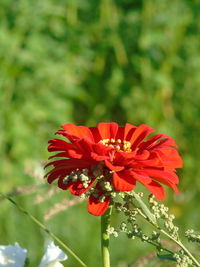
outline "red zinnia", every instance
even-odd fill
[[[165,192],[161,184],[169,186],[178,194],[177,184],[179,180],[175,172],[175,168],[182,168],[182,160],[175,148],[177,146],[173,139],[166,135],[162,134],[158,134],[145,141],[143,140],[154,130],[146,125],[135,126],[127,123],[125,127],[121,127],[116,123],[99,123],[97,127],[93,127],[77,126],[73,124],[66,124],[62,126],[62,129],[57,132],[69,140],[69,142],[59,139],[54,139],[50,140],[48,149],[50,152],[61,151],[50,158],[61,157],[65,159],[58,159],[47,164],[47,166],[54,166],[46,175],[50,184],[56,179],[58,179],[58,186],[64,190],[70,189],[70,192],[75,195],[80,195],[87,192],[89,196],[88,205],[88,211],[94,215],[102,215],[108,207],[112,196],[114,192],[123,191],[130,191],[134,189],[137,181],[144,185],[159,201],[165,199]]]

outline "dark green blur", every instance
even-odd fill
[[[127,122],[137,125],[145,123],[154,128],[157,133],[165,133],[171,135],[176,141],[184,161],[184,168],[180,172],[180,194],[174,198],[172,190],[167,190],[168,196],[166,201],[175,215],[182,233],[189,228],[200,230],[199,194],[200,190],[200,60],[200,0],[142,0],[17,0],[0,0],[0,160],[0,189],[5,193],[10,192],[15,187],[41,184],[40,179],[34,179],[30,173],[37,172],[41,175],[41,166],[48,157],[47,142],[62,124],[72,122],[80,125],[93,126],[102,121],[115,121],[122,125]],[[99,229],[100,219],[86,213],[86,203],[71,208],[59,214],[46,222],[49,228],[68,244],[90,267],[97,266],[100,259]],[[37,266],[44,249],[44,241],[48,238],[35,225],[4,200],[0,202],[0,244],[12,244],[16,241],[23,247],[29,248],[30,267]],[[152,249],[146,244],[140,244],[135,241],[131,241],[122,236],[118,239],[112,239],[111,248],[113,266],[123,267],[132,262]],[[34,204],[35,195],[46,193],[47,188],[42,188],[35,192],[15,198],[35,216],[42,220],[45,212],[60,199],[70,196],[65,192],[58,193],[39,205]],[[72,259],[68,259],[65,266],[78,267]]]

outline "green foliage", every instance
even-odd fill
[[[180,227],[198,229],[200,217],[193,208],[198,204],[200,186],[199,179],[200,171],[197,167],[200,159],[199,145],[200,89],[200,55],[199,51],[200,39],[198,34],[200,25],[199,15],[200,7],[200,0],[176,0],[172,1],[148,0],[141,1],[121,0],[56,0],[17,0],[0,0],[0,108],[1,178],[1,189],[5,192],[10,191],[13,186],[36,183],[23,170],[47,159],[46,143],[61,124],[71,122],[92,126],[101,121],[115,121],[121,124],[128,122],[136,125],[146,123],[160,132],[169,134],[176,139],[185,163],[181,176],[180,193],[169,205],[180,219]],[[38,240],[42,244],[40,233],[23,218],[5,207],[0,213],[2,227],[1,242],[16,242],[13,230],[14,224],[9,220],[9,216],[14,216],[17,224],[21,221],[26,221],[26,232],[30,232],[30,239],[34,247]],[[76,214],[70,213],[77,227],[83,227],[77,223],[83,220],[87,235],[81,234],[82,243],[74,242],[76,231],[72,235],[68,228],[63,237],[73,243],[90,266],[94,266],[99,250],[87,257],[83,242],[88,243],[88,236],[91,232],[86,211],[80,209],[81,215],[76,223]],[[116,250],[112,252],[114,265],[121,261],[133,262],[141,254],[141,249],[131,243],[130,250],[123,251],[126,258]],[[65,228],[69,227],[67,211],[62,220],[57,219],[55,229],[59,235],[60,223],[66,218]],[[97,245],[97,234],[92,237],[91,252]],[[32,212],[42,217],[42,211],[32,206]],[[40,256],[35,249],[34,259]],[[93,223],[99,223],[97,218],[92,218]],[[24,198],[23,202],[26,206],[28,202]],[[19,244],[21,238],[17,235]],[[136,250],[135,256],[131,251]]]

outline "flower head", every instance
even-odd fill
[[[27,253],[27,250],[22,248],[16,243],[15,245],[11,245],[5,246],[1,245],[0,248],[0,266],[15,267],[22,267],[24,266]]]
[[[68,258],[66,254],[57,246],[55,245],[53,241],[48,244],[47,249],[40,263],[39,267],[61,267],[64,265],[60,263],[60,261],[64,261]]]
[[[52,169],[46,174],[49,184],[57,179],[59,187],[65,190],[69,189],[72,194],[77,195],[85,194],[89,196],[88,205],[88,211],[94,215],[101,215],[105,212],[109,205],[112,197],[118,192],[123,191],[130,191],[134,189],[137,181],[142,184],[159,200],[165,199],[165,190],[161,184],[169,186],[178,194],[177,185],[179,181],[174,169],[182,167],[182,161],[176,149],[177,146],[173,139],[164,134],[157,134],[146,140],[147,136],[155,130],[146,125],[135,126],[127,123],[125,127],[121,127],[116,123],[99,123],[97,127],[93,127],[77,126],[73,124],[68,124],[62,125],[62,129],[55,133],[64,136],[64,139],[53,139],[49,141],[48,152],[60,152],[50,157],[50,159],[57,158],[61,158],[49,162],[46,166],[52,166]]]

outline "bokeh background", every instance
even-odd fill
[[[200,0],[194,0],[116,0],[17,0],[0,0],[0,141],[1,171],[0,183],[1,193],[18,192],[15,199],[35,216],[42,221],[74,250],[89,266],[97,266],[100,260],[99,229],[99,219],[87,213],[85,203],[70,207],[45,221],[44,217],[55,204],[70,198],[67,192],[49,192],[49,186],[42,181],[43,171],[42,167],[48,156],[47,142],[61,125],[70,122],[89,126],[93,126],[102,121],[115,121],[122,125],[127,122],[137,125],[145,123],[156,129],[156,133],[165,133],[171,135],[179,145],[179,150],[184,160],[184,168],[180,172],[180,194],[174,198],[172,191],[168,190],[168,197],[165,202],[176,216],[182,234],[188,228],[200,229],[199,195],[200,187],[200,170],[199,166],[200,156],[200,49]],[[17,241],[21,246],[29,250],[30,266],[37,266],[43,253],[45,244],[48,240],[47,235],[5,200],[0,200],[0,244],[12,244]],[[120,235],[120,239],[112,239],[111,249],[113,266],[125,266],[136,261],[140,256],[152,250],[147,244],[139,244]],[[76,262],[71,258],[66,262],[66,266],[78,266]]]

